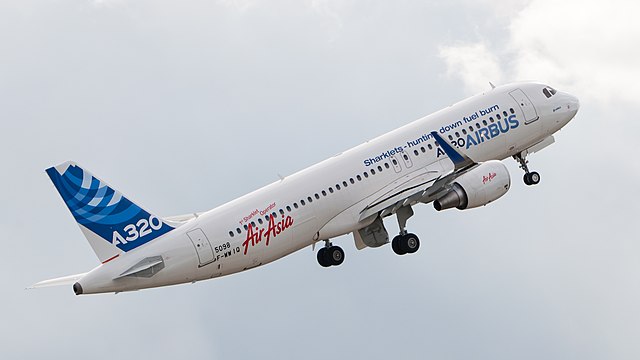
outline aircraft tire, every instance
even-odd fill
[[[409,233],[403,236],[401,242],[400,241],[401,247],[405,252],[411,254],[417,252],[420,246],[420,242],[418,237],[414,234]]]
[[[317,260],[319,264],[323,267],[327,267],[331,266],[331,264],[328,260],[328,257],[326,256],[327,252],[327,248],[323,247],[317,252]]]
[[[400,235],[398,235],[394,237],[392,241],[392,248],[394,252],[398,255],[404,255],[408,252],[404,251],[403,252],[403,247],[401,245],[403,237]]]
[[[530,173],[525,173],[524,177],[523,178],[524,183],[529,186],[532,185],[530,177]]]
[[[532,186],[533,185],[537,185],[540,181],[540,177],[539,173],[535,172],[531,172],[529,175],[529,180]]]
[[[330,265],[335,266],[337,266],[343,263],[344,259],[344,253],[343,249],[337,246],[332,246],[327,249],[327,251],[325,257],[328,261]]]

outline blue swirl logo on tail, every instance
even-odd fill
[[[46,169],[47,173],[77,222],[123,251],[129,251],[158,237],[174,229],[159,218],[151,214],[132,202],[121,194],[76,164],[66,163],[59,166]]]

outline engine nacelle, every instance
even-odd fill
[[[459,176],[452,185],[450,191],[438,199],[434,201],[434,208],[438,211],[455,207],[461,210],[483,206],[503,196],[510,189],[510,175],[505,165],[501,161],[493,160],[480,164],[475,168]]]

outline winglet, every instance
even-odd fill
[[[456,150],[439,135],[436,131],[432,131],[431,134],[453,163],[456,170],[462,169],[475,164],[475,162],[469,158],[464,154]]]

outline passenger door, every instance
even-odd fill
[[[525,124],[528,124],[538,120],[539,117],[535,108],[533,104],[525,93],[520,89],[516,89],[509,93],[512,98],[517,102],[524,115],[525,120]]]

